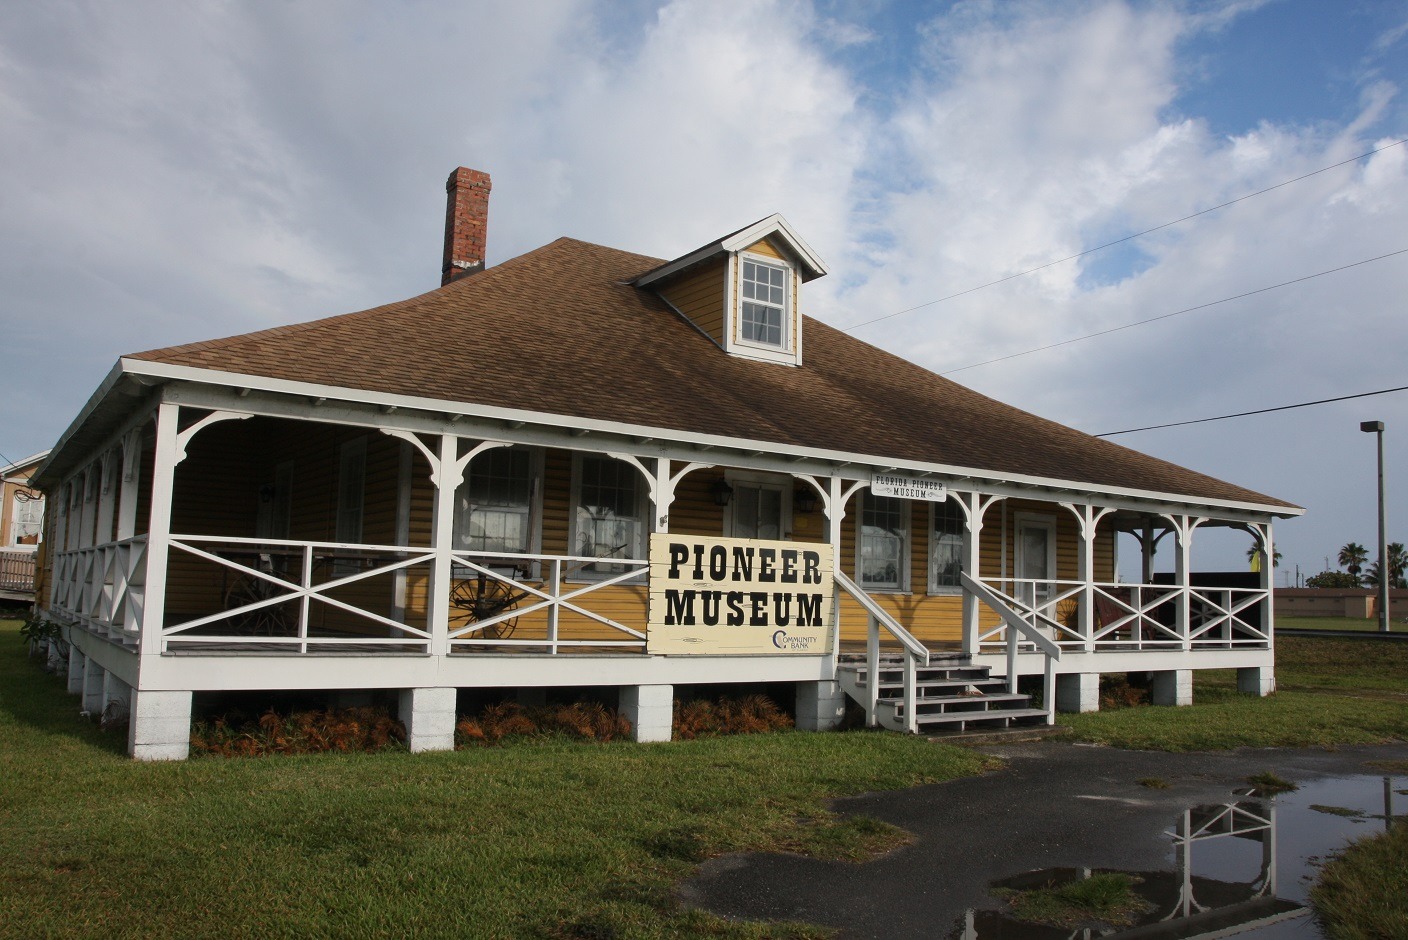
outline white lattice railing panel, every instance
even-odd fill
[[[649,560],[513,553],[454,552],[450,593],[451,625],[448,636],[451,649],[466,651],[479,647],[536,649],[554,654],[574,648],[645,649],[644,619],[634,627],[589,606],[587,596],[609,587],[625,584],[644,586]],[[563,636],[564,618],[606,629],[607,635],[584,638]],[[516,633],[519,622],[525,619],[538,625],[531,636]]]
[[[310,646],[428,650],[431,633],[394,616],[398,593],[404,598],[405,585],[395,577],[402,573],[427,574],[435,558],[433,551],[402,546],[184,535],[172,535],[170,542],[171,561],[185,557],[187,568],[213,578],[206,595],[219,601],[204,605],[215,609],[180,614],[168,571],[167,618],[160,649],[244,645],[307,652]],[[336,611],[351,628],[325,627],[327,611]]]
[[[1005,578],[980,580],[995,600],[1063,648],[1105,651],[1249,648],[1264,648],[1270,644],[1269,630],[1262,626],[1263,605],[1269,601],[1269,591],[1261,588],[1183,586],[1164,584],[1130,584]],[[1005,623],[979,631],[979,651],[988,652],[1006,641]],[[1088,635],[1082,607],[1090,605]]]

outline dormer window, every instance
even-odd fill
[[[742,261],[740,325],[742,340],[782,349],[786,348],[789,329],[787,286],[789,271],[781,265],[771,264],[745,257]]]
[[[800,303],[801,285],[827,273],[822,262],[779,215],[771,216],[647,272],[631,282],[637,287],[653,289],[671,308],[730,356],[795,366],[802,365],[803,338]]]

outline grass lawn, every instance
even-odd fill
[[[1374,743],[1408,739],[1408,645],[1392,642],[1284,637],[1277,639],[1277,693],[1264,699],[1238,693],[1233,671],[1209,671],[1195,673],[1194,705],[1186,708],[1127,708],[1058,716],[1061,724],[1069,726],[1075,739],[1124,747],[1176,751],[1254,747],[1300,747]]]
[[[1379,628],[1378,618],[1316,617],[1290,617],[1280,616],[1277,620],[1277,629],[1334,630],[1377,632]],[[1408,632],[1408,625],[1399,618],[1390,622],[1391,632]]]
[[[732,923],[676,906],[672,887],[710,854],[740,849],[783,849],[843,858],[894,845],[905,836],[874,820],[837,824],[825,808],[827,797],[949,779],[980,772],[985,759],[973,752],[888,733],[772,734],[653,745],[541,742],[440,754],[325,755],[140,764],[124,757],[125,742],[81,719],[61,680],[26,660],[15,622],[0,623],[0,937],[162,936],[169,937],[512,937],[821,936],[814,928]]]

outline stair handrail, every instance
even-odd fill
[[[883,626],[903,647],[905,654],[903,669],[903,705],[906,730],[911,733],[917,733],[917,666],[929,666],[931,652],[869,595],[838,568],[834,573],[835,583],[859,602],[868,615],[867,640],[867,693],[865,702],[867,726],[874,727],[877,723],[879,679],[879,628]]]
[[[998,614],[1010,628],[1014,629],[1028,639],[1051,659],[1057,660],[1061,659],[1061,649],[1057,644],[1042,634],[1004,603],[1000,597],[983,583],[972,577],[966,572],[959,572],[963,586],[984,602]]]
[[[1047,724],[1055,723],[1056,691],[1054,663],[1061,658],[1061,649],[1056,643],[1042,634],[1001,600],[1000,596],[985,584],[963,571],[960,575],[962,585],[996,612],[1008,626],[1006,658],[1007,662],[1007,687],[1009,692],[1017,692],[1017,634],[1032,641],[1036,648],[1046,656],[1043,678],[1043,707],[1047,710]]]
[[[922,665],[927,666],[930,662],[930,650],[900,624],[896,618],[881,607],[872,597],[841,571],[837,570],[833,575],[836,583],[861,604],[863,608],[901,644],[910,655],[920,660]]]

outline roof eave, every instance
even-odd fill
[[[827,267],[805,241],[797,234],[780,214],[774,214],[732,234],[649,271],[632,281],[633,286],[643,288],[664,280],[710,258],[742,250],[771,235],[779,235],[801,264],[803,281],[809,281],[828,274]]]
[[[123,359],[118,363],[122,373],[146,385],[179,381],[315,399],[335,400],[381,408],[465,416],[511,423],[517,422],[629,437],[644,437],[686,445],[751,452],[761,450],[788,456],[843,465],[898,468],[910,471],[1077,493],[1098,493],[1138,500],[1210,507],[1285,518],[1302,515],[1305,509],[1288,504],[1263,504],[1178,493],[1164,492],[1005,472],[997,470],[900,459],[881,454],[866,454],[784,444],[778,442],[689,432],[678,429],[585,418],[579,416],[388,393],[171,364],[150,360]]]

